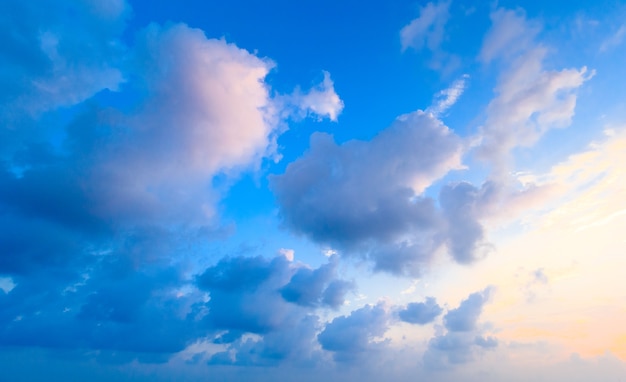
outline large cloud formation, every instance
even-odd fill
[[[262,333],[273,336],[275,345],[281,343],[276,324],[306,317],[316,308],[339,308],[353,283],[335,278],[336,263],[325,265],[322,270],[297,267],[276,259],[270,266],[261,260],[224,260],[202,274],[196,283],[189,261],[195,246],[208,238],[216,223],[214,205],[221,195],[212,182],[217,175],[232,179],[243,170],[257,168],[262,160],[276,154],[275,138],[284,128],[288,114],[265,80],[275,63],[221,40],[207,38],[202,31],[182,24],[151,25],[138,32],[133,42],[122,39],[130,7],[123,1],[79,1],[61,5],[48,2],[3,2],[0,9],[13,17],[0,19],[0,29],[7,38],[0,50],[1,95],[0,160],[0,275],[3,285],[0,295],[0,345],[9,346],[35,346],[73,350],[119,363],[130,360],[161,361],[201,338],[211,338],[226,330],[221,342],[234,342],[245,333]],[[336,119],[342,104],[326,72],[323,83],[310,91],[300,91],[301,108],[311,115]],[[244,284],[234,288],[211,277],[211,270],[229,273],[219,267],[240,268],[247,264],[251,275],[269,271],[269,279],[252,279],[267,296],[267,306],[281,308],[269,313],[255,303]],[[240,320],[235,322],[226,307],[239,308]],[[311,315],[309,327],[317,327],[316,315]]]
[[[384,334],[396,319],[421,326],[435,322],[444,311],[433,298],[394,308],[381,303],[339,313],[355,283],[339,277],[337,255],[315,269],[285,256],[224,257],[205,269],[195,269],[193,246],[206,242],[217,220],[214,206],[222,194],[213,184],[217,176],[233,180],[243,171],[258,168],[263,160],[278,157],[276,141],[291,115],[336,121],[344,106],[327,72],[319,85],[287,95],[275,95],[266,80],[275,63],[223,40],[207,38],[203,32],[183,24],[149,25],[127,40],[123,32],[131,9],[123,0],[79,1],[59,5],[48,1],[19,2],[11,0],[0,3],[0,11],[11,17],[1,19],[0,78],[0,220],[0,345],[60,349],[109,362],[162,362],[175,353],[206,343],[220,348],[206,357],[209,364],[272,365],[286,361],[311,365],[331,357],[338,362],[361,360],[388,346]],[[506,193],[492,180],[478,187],[465,182],[443,185],[437,197],[426,196],[430,185],[460,167],[466,143],[438,119],[465,88],[462,80],[433,108],[404,115],[370,141],[335,142],[328,134],[313,134],[309,152],[271,180],[286,227],[312,240],[373,262],[376,270],[416,276],[440,248],[446,248],[456,261],[468,264],[478,257],[486,234],[480,221]],[[499,114],[500,107],[530,120],[539,107],[539,121],[560,124],[572,116],[574,90],[585,78],[583,69],[552,73],[537,69],[541,51],[520,51],[522,74],[533,74],[528,99],[507,89],[519,79],[504,77],[483,131],[481,150],[490,160],[500,134],[510,141],[521,137],[525,123],[515,119],[513,130],[500,127],[510,121]],[[432,339],[425,357],[444,364],[466,362],[477,350],[497,345],[478,320],[490,291],[473,294],[443,318],[446,333]],[[439,45],[449,3],[423,9],[424,20],[410,24],[411,44]],[[489,62],[503,44],[487,40],[484,59]],[[496,13],[493,21],[512,19],[518,26],[516,14]],[[320,313],[341,314],[324,324]]]
[[[439,247],[446,244],[454,258],[461,262],[471,262],[474,257],[474,250],[484,235],[480,226],[468,228],[474,222],[463,218],[462,214],[472,214],[472,210],[460,205],[468,203],[464,185],[451,185],[443,189],[440,199],[443,208],[437,208],[435,199],[423,195],[424,190],[451,170],[461,168],[460,158],[464,148],[461,139],[430,113],[419,111],[399,117],[393,125],[369,141],[349,141],[339,146],[326,134],[313,134],[309,152],[288,166],[285,173],[271,178],[272,187],[277,196],[286,225],[294,231],[305,235],[319,243],[370,259],[374,262],[376,269],[403,274],[419,274],[422,265],[428,262]]]
[[[288,228],[321,244],[373,262],[375,269],[398,274],[419,275],[423,268],[442,247],[459,263],[468,264],[483,256],[491,250],[483,223],[491,218],[511,215],[548,192],[548,188],[522,184],[510,174],[513,168],[513,148],[532,145],[550,128],[568,126],[574,112],[577,90],[589,77],[586,68],[553,71],[543,68],[547,49],[534,41],[539,29],[520,12],[498,9],[492,13],[493,26],[486,36],[480,57],[486,65],[495,59],[505,68],[494,91],[496,95],[487,108],[485,122],[476,136],[462,139],[440,121],[437,116],[457,100],[465,87],[465,76],[441,94],[445,97],[429,108],[402,116],[370,141],[350,141],[337,145],[329,135],[317,134],[312,137],[309,152],[288,166],[285,173],[271,178],[271,186],[277,197],[284,223]],[[492,171],[480,185],[463,182],[442,184],[437,197],[425,196],[424,190],[451,171],[462,168],[461,157],[467,153],[486,160]],[[403,30],[403,37],[419,26],[423,38],[436,20],[444,20],[448,4],[443,2],[436,6],[431,3],[422,9],[423,16]]]
[[[385,345],[384,341],[377,342],[373,340],[384,335],[388,328],[389,324],[389,316],[383,304],[379,304],[374,306],[368,305],[354,311],[348,316],[341,316],[328,323],[324,329],[318,336],[319,341],[324,349],[333,352],[333,358],[339,362],[353,362],[373,351]]]

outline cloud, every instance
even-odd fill
[[[485,232],[479,220],[483,217],[485,205],[490,202],[490,195],[484,190],[489,187],[486,183],[481,190],[466,182],[445,185],[440,191],[439,202],[447,223],[447,230],[446,241],[451,254],[460,263],[470,263],[478,257],[489,247],[484,241]]]
[[[324,78],[322,82],[308,91],[303,93],[298,87],[291,95],[286,97],[288,103],[293,105],[298,111],[300,115],[305,116],[310,115],[317,116],[318,121],[325,117],[336,123],[338,116],[342,111],[344,107],[344,103],[335,91],[333,82],[330,77],[330,73],[323,71]]]
[[[309,367],[316,365],[321,359],[321,353],[315,337],[320,325],[317,315],[306,315],[300,320],[277,331],[270,332],[259,338],[240,338],[230,344],[227,350],[213,354],[207,362],[212,365],[271,366],[275,366],[288,360],[293,364]]]
[[[183,282],[175,268],[147,267],[140,271],[134,269],[130,261],[119,254],[90,264],[92,271],[78,283],[60,279],[56,269],[34,272],[26,277],[14,276],[17,282],[13,290],[0,301],[1,315],[0,343],[7,346],[31,346],[82,351],[98,350],[103,354],[110,352],[126,352],[124,363],[142,356],[145,361],[162,360],[164,356],[183,350],[196,333],[194,322],[185,318],[185,313],[189,299],[174,296],[170,289]]]
[[[223,340],[219,346],[243,345],[244,333],[262,334],[263,359],[291,357],[289,351],[305,353],[295,333],[308,330],[310,342],[314,343],[318,324],[315,307],[340,307],[353,283],[336,278],[334,265],[310,271],[323,277],[294,280],[293,290],[315,290],[319,293],[287,302],[280,292],[304,264],[288,262],[289,252],[271,261],[260,258],[223,259],[193,279],[197,252],[217,228],[214,206],[225,187],[244,170],[257,170],[262,160],[276,155],[276,136],[286,128],[282,107],[265,80],[274,63],[224,41],[207,38],[202,31],[182,24],[152,25],[137,32],[130,46],[120,42],[129,8],[123,1],[87,2],[51,7],[47,4],[9,2],[0,6],[17,17],[0,22],[0,30],[9,30],[7,43],[0,48],[0,57],[10,57],[2,64],[0,80],[4,86],[0,99],[12,100],[0,106],[0,114],[12,123],[0,130],[0,298],[0,344],[7,346],[31,346],[72,351],[107,362],[162,362],[200,340]],[[308,112],[335,118],[341,109],[328,73],[322,85],[303,95]],[[90,98],[104,89],[116,90],[101,98]],[[213,185],[217,176],[227,179],[223,188]],[[290,336],[295,340],[281,349],[280,344]]]
[[[602,42],[599,48],[600,52],[604,52],[620,45],[621,45],[626,35],[626,25],[621,25],[617,31],[611,36]]]
[[[352,362],[384,346],[384,342],[376,342],[375,339],[384,335],[388,327],[389,317],[387,311],[383,305],[379,304],[374,306],[368,305],[354,311],[348,316],[341,316],[334,319],[328,323],[322,332],[318,335],[318,339],[324,350],[332,352],[334,359],[338,362]]]
[[[262,158],[273,155],[279,123],[274,104],[264,79],[273,64],[222,40],[207,39],[202,31],[179,24],[163,28],[152,24],[138,38],[136,59],[138,71],[143,79],[137,85],[141,91],[150,95],[142,102],[138,112],[122,119],[115,128],[123,135],[103,147],[89,176],[101,213],[118,219],[129,218],[137,219],[144,215],[144,219],[162,218],[195,224],[210,221],[214,213],[215,194],[209,192],[212,178],[219,173],[233,174],[242,169],[258,166]],[[82,147],[86,144],[83,139],[76,143]]]
[[[543,64],[547,51],[545,47],[533,41],[540,30],[536,23],[528,22],[522,12],[499,9],[491,14],[493,25],[485,38],[480,56],[483,61],[487,62],[497,59],[502,59],[508,68],[500,78],[495,89],[496,95],[487,108],[487,119],[481,131],[482,144],[479,148],[479,156],[490,161],[500,172],[504,171],[503,166],[509,165],[508,156],[512,149],[519,146],[531,146],[547,131],[552,128],[568,126],[573,116],[576,103],[576,90],[594,75],[592,70],[589,74],[586,66],[579,69],[564,69],[560,71],[551,71],[544,69]]]
[[[288,261],[284,256],[278,256],[270,260],[260,257],[246,257],[224,258],[197,277],[196,281],[199,288],[209,292],[209,299],[205,304],[206,311],[202,319],[210,329],[226,331],[214,338],[214,343],[227,344],[227,349],[211,356],[209,364],[272,365],[287,360],[308,363],[313,362],[320,357],[316,336],[321,325],[317,316],[312,313],[316,307],[327,307],[336,308],[343,304],[345,293],[353,288],[353,284],[334,277],[338,259],[335,255],[329,259],[329,263],[314,269]]]
[[[0,289],[6,294],[10,293],[15,287],[16,285],[11,277],[0,277]]]
[[[534,45],[533,41],[537,36],[541,28],[536,22],[531,22],[527,21],[523,10],[507,10],[503,8],[497,8],[490,16],[492,22],[492,26],[485,36],[481,50],[479,55],[479,59],[485,62],[489,62],[499,57],[511,59],[523,52],[530,50]]]
[[[198,276],[196,280],[199,289],[209,292],[209,299],[204,305],[202,319],[211,330],[227,331],[214,338],[215,343],[228,344],[228,349],[211,357],[211,363],[272,364],[288,358],[311,361],[315,353],[315,335],[319,326],[318,319],[312,312],[319,307],[338,307],[343,304],[345,293],[353,287],[351,283],[335,278],[336,257],[329,258],[329,263],[314,269],[288,261],[283,255],[270,259],[258,257],[246,257],[224,258]],[[256,334],[256,340],[246,334]]]
[[[496,338],[485,334],[486,330],[478,325],[478,321],[482,312],[483,307],[488,301],[494,289],[490,287],[482,291],[470,294],[467,299],[463,300],[458,308],[448,311],[444,317],[444,326],[447,331],[434,337],[429,341],[427,349],[423,357],[425,366],[430,369],[448,369],[457,364],[462,364],[472,361],[479,352],[495,348],[499,345]]]
[[[346,293],[353,288],[353,284],[342,280],[334,280],[339,259],[337,254],[329,258],[329,263],[314,270],[307,267],[302,267],[296,271],[288,283],[280,289],[280,293],[285,300],[303,306],[312,306],[326,305],[336,309],[344,303]]]
[[[426,109],[426,112],[432,113],[436,117],[438,117],[454,105],[465,90],[466,86],[466,82],[469,77],[468,75],[463,75],[462,77],[453,82],[453,84],[448,88],[443,90],[436,95],[433,105]]]
[[[419,111],[399,117],[391,126],[369,141],[350,141],[338,146],[329,135],[317,133],[311,137],[311,147],[305,155],[288,166],[284,174],[270,177],[271,188],[276,195],[285,224],[295,232],[304,234],[318,243],[364,256],[373,260],[377,268],[398,273],[414,272],[423,261],[428,259],[441,242],[437,234],[443,223],[433,200],[420,195],[430,184],[451,170],[460,167],[461,139],[431,115]]]
[[[26,3],[10,0],[0,4],[0,12],[13,15],[0,21],[0,32],[4,37],[0,55],[3,65],[0,81],[2,91],[0,95],[0,113],[10,128],[17,128],[16,123],[22,118],[62,106],[71,106],[83,101],[103,89],[117,89],[124,79],[120,66],[124,47],[119,39],[130,7],[123,1],[106,1],[96,7],[91,1],[77,1],[59,6],[46,1],[33,1]],[[81,33],[74,33],[80,27]]]
[[[442,309],[436,302],[435,298],[431,297],[427,297],[425,301],[417,303],[415,302],[410,303],[403,309],[398,312],[398,315],[401,321],[413,324],[425,325],[431,322],[442,313]]]
[[[444,317],[445,328],[452,332],[468,332],[476,329],[477,322],[482,312],[483,305],[488,301],[492,292],[492,288],[488,288],[483,291],[471,294],[467,299],[462,301],[459,307],[448,312]]]
[[[270,260],[258,256],[250,258],[246,257],[224,258],[215,265],[206,269],[202,274],[197,277],[197,285],[202,290],[208,291],[210,298],[206,305],[208,313],[204,319],[211,328],[238,332],[242,334],[247,333],[264,334],[278,329],[289,319],[289,315],[293,310],[287,302],[281,298],[278,289],[287,283],[290,277],[289,263],[282,255]]]
[[[420,50],[426,47],[430,50],[435,50],[439,48],[444,38],[444,28],[449,16],[449,11],[450,1],[443,1],[438,3],[430,2],[419,9],[419,16],[413,20],[400,31],[401,44],[403,52],[410,47],[415,49]]]

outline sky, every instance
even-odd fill
[[[257,1],[3,0],[0,7],[0,381],[381,381],[626,381],[626,238],[626,3],[619,1],[387,1]]]

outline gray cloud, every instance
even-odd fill
[[[398,118],[393,125],[368,142],[350,141],[338,146],[327,134],[314,134],[311,139],[311,148],[303,157],[290,164],[284,174],[270,177],[271,186],[277,197],[285,224],[293,231],[304,234],[314,241],[366,257],[374,261],[376,268],[397,273],[417,273],[420,265],[427,261],[444,239],[445,222],[432,199],[419,195],[425,188],[452,169],[460,167],[461,140],[432,115],[419,111]]]
[[[313,307],[321,305],[326,305],[336,309],[343,304],[345,299],[345,294],[354,287],[352,283],[341,280],[334,280],[339,259],[335,254],[329,259],[329,263],[313,270],[306,267],[299,268],[291,278],[288,284],[280,289],[280,293],[285,300],[299,305]]]
[[[444,317],[445,328],[453,332],[466,332],[475,330],[476,326],[484,305],[489,299],[492,292],[492,288],[488,288],[483,291],[471,294],[468,298],[462,301],[459,307],[448,312]]]
[[[479,220],[485,212],[483,208],[486,202],[484,192],[469,183],[463,182],[455,184],[450,184],[443,187],[440,192],[439,201],[447,223],[447,230],[446,241],[451,254],[460,263],[470,263],[480,255],[479,249],[483,244],[484,234],[484,230]]]
[[[488,301],[493,289],[490,287],[482,291],[470,294],[467,299],[463,300],[458,308],[448,311],[444,317],[444,326],[447,331],[432,338],[429,342],[428,347],[423,357],[425,366],[430,369],[448,369],[457,364],[462,364],[474,360],[477,354],[482,351],[492,349],[498,346],[498,342],[495,337],[485,335],[486,329],[478,323],[483,307]]]
[[[124,1],[110,0],[53,4],[48,1],[2,2],[0,10],[12,17],[0,19],[0,30],[7,40],[0,48],[0,115],[5,122],[0,129],[0,275],[12,284],[9,291],[0,290],[0,345],[63,349],[107,363],[139,362],[163,362],[196,341],[213,339],[224,344],[240,343],[243,333],[263,334],[262,359],[291,357],[290,351],[306,354],[295,333],[308,330],[310,342],[315,342],[317,319],[313,308],[341,306],[352,283],[335,278],[334,265],[324,265],[329,271],[310,270],[323,277],[299,280],[294,290],[317,289],[313,306],[288,302],[279,294],[303,265],[293,265],[285,259],[239,258],[220,261],[195,279],[189,273],[190,259],[217,228],[214,205],[223,191],[212,188],[214,177],[221,175],[231,181],[243,170],[257,168],[263,158],[274,156],[276,135],[284,129],[284,118],[265,79],[274,64],[223,40],[208,39],[202,31],[178,23],[163,27],[154,24],[136,33],[131,46],[120,42],[130,8]],[[329,80],[315,90],[307,108],[336,118],[340,102]],[[291,336],[295,340],[281,349],[279,345]],[[328,99],[336,104],[315,104]]]
[[[321,360],[321,354],[316,343],[316,334],[320,326],[318,317],[314,315],[306,315],[296,322],[284,327],[279,330],[268,333],[259,339],[245,338],[240,338],[231,344],[226,351],[216,353],[209,358],[208,364],[258,366],[274,366],[288,360],[293,363],[308,366],[313,366]]]
[[[383,305],[379,304],[375,306],[367,305],[350,313],[350,315],[337,317],[327,324],[323,331],[318,335],[318,339],[323,349],[332,352],[334,359],[338,362],[352,362],[365,356],[369,353],[377,350],[384,346],[385,342],[372,342],[375,338],[384,335],[389,326],[389,316]]]
[[[414,324],[424,325],[434,321],[444,310],[438,305],[433,297],[427,297],[424,302],[414,302],[410,303],[403,309],[398,311],[398,317],[402,321]]]

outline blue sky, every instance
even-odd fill
[[[626,4],[620,1],[500,1],[474,5],[454,0],[429,2],[281,1],[256,2],[84,0],[60,2],[7,0],[0,5],[0,276],[0,380],[257,381],[416,381],[566,381],[617,380],[626,376],[626,296],[623,285],[626,214],[626,75]]]

